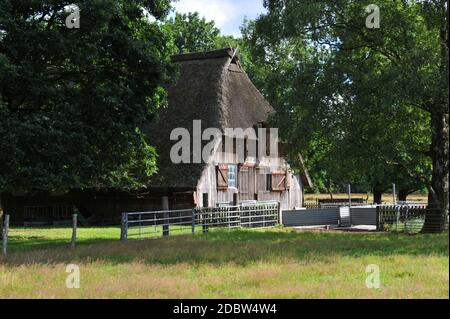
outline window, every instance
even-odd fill
[[[236,188],[237,186],[237,165],[228,165],[228,187],[232,187]]]
[[[266,189],[264,190],[268,191],[271,191],[272,189],[272,174],[268,174],[264,175],[266,176]]]
[[[224,135],[222,135],[222,152],[225,153],[226,151],[226,146],[225,148],[226,142],[226,136]]]
[[[248,153],[248,137],[245,137],[244,140],[244,162],[245,162],[249,154]]]

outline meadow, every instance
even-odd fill
[[[12,228],[8,256],[0,260],[0,298],[449,298],[449,284],[448,234],[406,236],[393,233],[362,233],[327,231],[306,231],[279,227],[261,230],[228,229],[215,229],[206,234],[184,235],[154,240],[131,240],[124,242],[118,241],[120,230],[114,227],[100,228],[78,228],[78,246],[74,249],[68,249],[70,229],[31,229]],[[80,270],[80,289],[70,289],[66,287],[66,268],[67,264],[77,264]],[[366,288],[367,265],[378,265],[380,272],[380,289]]]
[[[428,198],[426,193],[413,193],[408,196],[406,200],[413,202],[426,204],[428,202]],[[305,202],[313,202],[319,199],[331,199],[331,195],[324,193],[305,193]],[[369,202],[373,202],[373,194],[369,193],[352,193],[352,198],[363,198]],[[393,204],[393,195],[390,193],[383,193],[382,198],[382,203],[389,204]],[[332,196],[333,199],[347,199],[349,194],[345,193],[333,193]]]

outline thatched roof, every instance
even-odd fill
[[[170,159],[170,150],[177,141],[170,141],[170,134],[173,129],[179,127],[188,129],[192,133],[192,120],[202,120],[202,129],[214,127],[222,130],[226,128],[247,128],[252,127],[259,122],[265,122],[273,109],[252,83],[240,66],[238,55],[233,49],[229,48],[201,53],[192,53],[173,56],[172,60],[179,66],[180,72],[179,77],[176,83],[168,87],[168,107],[160,111],[156,120],[150,124],[146,131],[150,144],[155,146],[159,155],[158,162],[159,172],[152,180],[150,187],[166,187],[195,188],[206,164],[173,164]]]

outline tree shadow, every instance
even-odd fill
[[[131,240],[124,242],[103,239],[87,240],[79,244],[74,250],[67,247],[68,243],[64,241],[64,247],[56,246],[50,248],[12,253],[0,262],[11,266],[27,264],[84,263],[100,261],[112,264],[120,264],[136,261],[152,264],[168,265],[184,263],[199,265],[204,264],[220,265],[229,263],[244,265],[259,261],[277,262],[281,260],[333,262],[336,257],[343,256],[358,258],[369,256],[385,257],[394,255],[417,256],[449,256],[448,233],[441,234],[408,236],[390,233],[350,233],[299,231],[275,228],[271,230],[247,230],[243,229],[225,230],[214,229],[209,232],[192,235],[183,235],[166,238],[150,240]]]

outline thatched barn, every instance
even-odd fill
[[[243,141],[236,137],[223,134],[220,138],[201,141],[200,146],[195,140],[201,138],[193,127],[195,123],[201,123],[201,129],[215,128],[222,132],[232,128],[252,129],[257,139],[261,131],[257,128],[267,128],[267,119],[273,109],[252,83],[240,65],[239,56],[234,49],[228,48],[208,52],[177,55],[173,57],[173,62],[179,66],[179,77],[175,84],[168,86],[168,107],[160,110],[156,119],[147,125],[144,129],[150,143],[155,146],[158,154],[158,173],[154,176],[150,185],[139,192],[128,193],[122,190],[74,190],[64,194],[52,194],[44,192],[37,192],[33,194],[4,194],[3,201],[5,211],[11,214],[12,222],[16,224],[39,222],[47,223],[67,218],[74,206],[92,223],[100,223],[113,220],[118,221],[122,212],[129,211],[145,211],[166,208],[174,209],[236,204],[249,200],[275,200],[280,202],[283,209],[302,206],[304,187],[310,186],[310,180],[305,169],[299,174],[294,174],[283,156],[269,143],[271,130],[267,130],[265,149],[262,154],[260,150],[254,154],[248,151],[248,139],[253,137],[244,136]],[[190,162],[175,163],[171,157],[171,152],[178,141],[170,136],[177,127],[190,134],[189,154]],[[207,158],[198,162],[202,148],[211,141],[213,146],[207,154]],[[240,161],[237,153],[244,148],[244,158]],[[231,141],[232,148],[226,148],[224,141]]]

